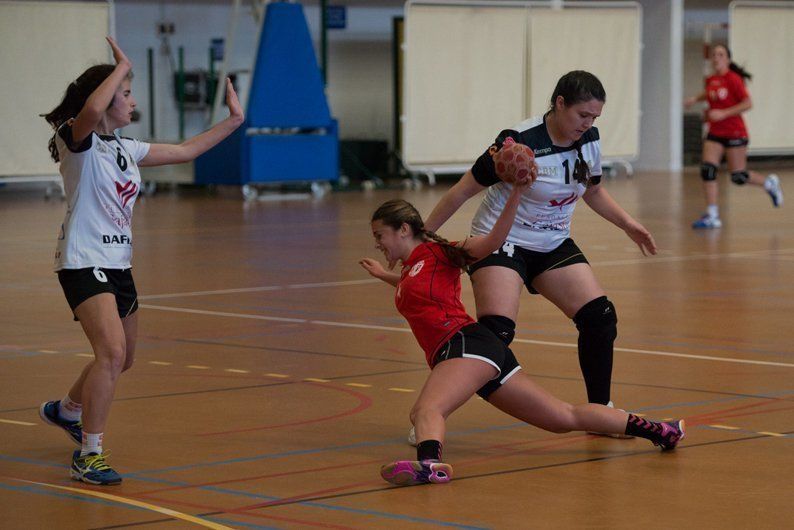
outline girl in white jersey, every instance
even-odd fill
[[[600,116],[606,97],[602,84],[593,74],[583,71],[572,71],[560,78],[552,95],[550,109],[546,114],[526,120],[514,128],[502,131],[492,145],[442,198],[425,223],[428,230],[435,231],[467,200],[487,188],[486,195],[472,223],[472,234],[488,234],[503,207],[510,190],[499,178],[492,158],[508,137],[531,147],[535,154],[537,180],[523,195],[514,223],[505,243],[500,250],[470,267],[478,320],[509,345],[513,338],[522,285],[534,294],[540,293],[574,321],[579,332],[579,359],[590,403],[611,404],[610,396],[613,344],[617,334],[615,309],[598,283],[585,257],[570,237],[570,222],[576,204],[580,197],[597,213],[626,232],[643,253],[656,254],[656,246],[651,234],[616,203],[599,183],[601,178],[600,141],[598,132],[592,123]],[[498,391],[489,398],[499,407]]]
[[[136,104],[130,88],[131,63],[113,39],[108,38],[116,64],[92,66],[69,85],[61,103],[44,118],[56,129],[48,147],[63,177],[67,201],[66,217],[60,231],[55,259],[55,270],[76,320],[80,321],[96,357],[86,366],[63,400],[42,403],[39,416],[46,422],[62,428],[81,448],[72,455],[71,478],[93,484],[119,484],[122,477],[107,465],[102,449],[102,437],[119,375],[133,365],[137,331],[137,295],[131,272],[132,243],[131,222],[133,206],[140,189],[139,166],[153,166],[186,162],[194,159],[224,139],[243,123],[244,115],[230,81],[226,83],[226,101],[231,115],[207,131],[178,145],[150,144],[117,136],[114,131],[129,124]]]

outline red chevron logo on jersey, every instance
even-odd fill
[[[126,207],[127,203],[136,195],[138,190],[138,186],[130,180],[129,182],[122,186],[119,182],[115,182],[116,189],[122,204],[122,207]]]
[[[561,210],[563,206],[570,204],[574,202],[578,199],[578,195],[575,191],[572,194],[559,201],[553,199],[549,201],[550,206],[555,207],[559,207]]]

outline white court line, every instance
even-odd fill
[[[300,284],[295,284],[241,288],[189,292],[139,296],[138,300],[147,300],[173,298],[239,293],[272,291],[288,289],[300,289],[354,285],[381,282],[377,278],[370,279],[343,281]]]
[[[273,321],[297,322],[317,325],[400,332],[411,333],[410,328],[394,327],[303,319],[292,319],[259,315],[233,313],[149,305],[150,304],[140,304],[142,308],[157,310],[217,316]],[[699,355],[639,349],[615,347],[615,351],[648,355],[673,357],[733,363],[794,368],[794,364],[768,361]],[[577,348],[578,344],[521,339],[516,338],[513,342],[571,348]]]
[[[138,300],[149,300],[188,297],[243,293],[263,292],[293,289],[300,289],[360,285],[381,282],[379,280],[373,278],[369,279],[313,283],[279,285],[200,291],[147,295],[138,296]],[[785,254],[794,252],[794,248],[787,248],[783,249],[709,254],[699,254],[684,256],[669,256],[643,257],[618,260],[590,262],[591,266],[605,266],[639,264],[653,264],[663,262],[676,262],[702,260],[706,259],[732,257],[739,258],[746,257],[755,258],[773,255]]]

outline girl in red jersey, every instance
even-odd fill
[[[711,61],[715,73],[706,79],[704,92],[685,101],[685,106],[689,107],[699,101],[708,101],[709,109],[706,113],[708,132],[703,144],[701,174],[707,207],[706,213],[692,224],[693,228],[720,228],[722,224],[717,203],[718,191],[716,175],[724,154],[731,174],[731,181],[738,185],[751,184],[763,187],[770,196],[775,207],[782,206],[783,196],[778,176],[772,173],[765,178],[757,172],[747,170],[747,156],[748,134],[741,114],[751,108],[752,103],[744,84],[744,79],[751,79],[751,75],[739,66],[732,62],[730,50],[725,45],[717,45],[712,49]]]
[[[507,414],[549,431],[561,433],[578,429],[643,437],[666,450],[674,449],[684,435],[684,420],[666,423],[651,422],[624,411],[597,404],[571,405],[552,396],[523,374],[513,352],[492,331],[469,316],[461,301],[461,269],[495,251],[502,245],[512,225],[522,193],[530,179],[515,184],[498,219],[489,234],[470,237],[463,242],[450,242],[425,229],[420,215],[412,205],[402,200],[391,200],[380,206],[372,216],[371,225],[377,248],[383,252],[390,265],[402,261],[401,274],[388,271],[376,259],[364,258],[359,262],[371,275],[396,287],[395,303],[399,312],[405,317],[424,352],[431,372],[410,414],[418,442],[416,460],[399,460],[382,467],[381,474],[386,481],[399,485],[450,482],[453,467],[442,461],[442,446],[444,439],[446,418],[476,393]]]

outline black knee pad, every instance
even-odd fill
[[[700,169],[701,173],[701,177],[703,181],[712,181],[716,180],[718,168],[716,165],[709,163],[703,163]]]
[[[741,185],[746,184],[749,180],[749,173],[745,169],[741,171],[733,171],[731,174],[731,180],[734,184]]]
[[[604,295],[585,304],[576,314],[573,319],[579,331],[598,329],[616,328],[617,321],[617,317],[615,308],[611,301]]]
[[[506,317],[498,315],[488,315],[479,318],[478,322],[486,327],[490,330],[502,341],[508,346],[513,341],[515,334],[515,322],[512,320]]]

